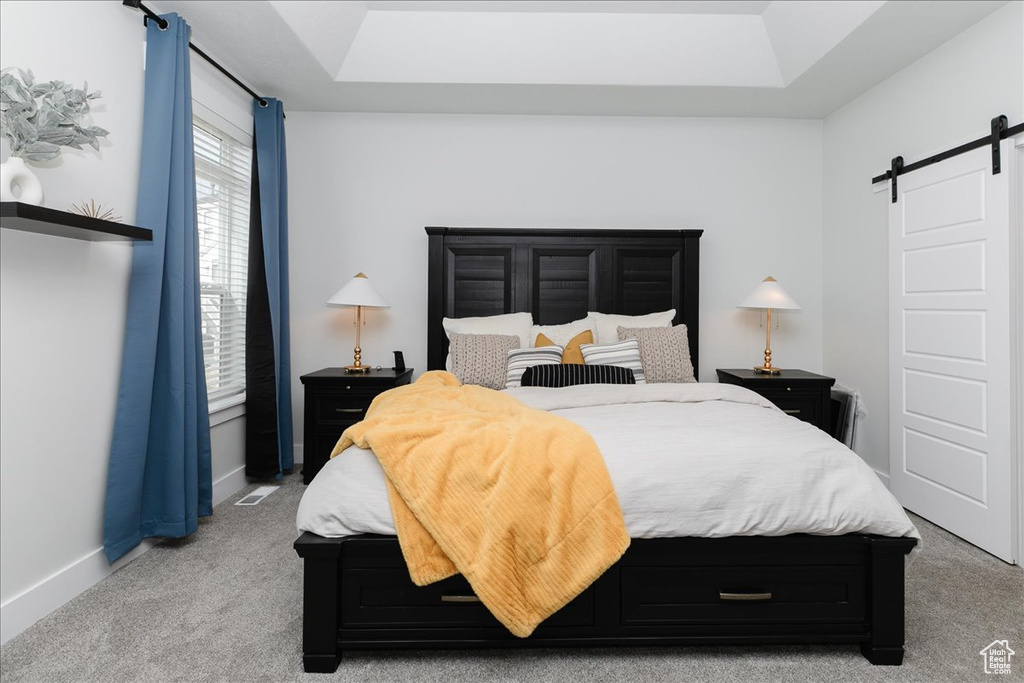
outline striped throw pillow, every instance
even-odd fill
[[[521,385],[521,379],[525,370],[530,367],[540,365],[556,365],[561,363],[563,346],[553,345],[540,348],[530,348],[512,349],[507,352],[507,363],[506,388],[517,387]]]
[[[531,386],[557,388],[586,384],[635,384],[635,378],[632,370],[622,367],[607,365],[561,364],[559,365],[540,365],[527,368],[522,377],[522,387]]]
[[[580,346],[586,365],[611,365],[628,368],[633,371],[636,384],[645,384],[646,382],[640,355],[638,339],[628,339],[616,343],[608,344],[584,344]]]

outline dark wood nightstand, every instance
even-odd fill
[[[719,382],[740,385],[753,391],[768,399],[786,413],[817,426],[828,433],[831,433],[831,388],[836,379],[805,371],[789,369],[785,370],[779,375],[756,374],[752,369],[717,369]]]
[[[363,374],[346,373],[343,368],[327,368],[299,377],[304,386],[305,405],[304,412],[303,483],[308,484],[327,461],[333,448],[346,428],[362,420],[370,404],[375,397],[386,390],[410,383],[413,369],[397,371],[390,369],[373,370]]]

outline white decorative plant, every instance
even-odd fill
[[[0,129],[10,145],[11,155],[30,161],[45,161],[59,157],[62,147],[81,149],[84,144],[99,150],[98,138],[108,136],[108,131],[96,126],[82,126],[82,119],[90,111],[90,101],[101,97],[100,91],[89,93],[87,83],[80,90],[63,81],[36,83],[31,70],[25,71],[18,69],[16,76],[11,68],[0,70]]]

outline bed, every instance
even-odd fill
[[[358,533],[336,537],[304,532],[294,545],[304,564],[303,660],[306,672],[334,672],[345,649],[383,649],[685,644],[856,643],[873,664],[902,664],[904,635],[904,565],[916,538],[859,532],[840,535],[784,534],[768,523],[743,527],[742,535],[649,537],[622,502],[633,541],[621,559],[580,595],[523,639],[511,635],[477,600],[467,582],[458,576],[419,588],[411,583],[396,537],[383,533]],[[529,311],[537,324],[558,324],[583,317],[588,310],[633,315],[676,309],[675,324],[686,324],[693,367],[698,365],[699,230],[665,231],[623,230],[521,230],[428,228],[428,369],[444,369],[448,346],[441,319]],[[572,413],[573,405],[553,406],[524,387],[522,398]],[[816,429],[788,418],[774,423],[781,429]],[[337,464],[317,477],[345,476]],[[364,529],[381,529],[386,510]],[[748,492],[757,493],[757,477],[747,481]],[[688,533],[682,524],[664,533]],[[716,391],[715,385],[689,391]],[[828,439],[824,432],[807,438]]]

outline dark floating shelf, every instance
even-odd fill
[[[13,201],[2,201],[0,205],[0,227],[35,233],[91,241],[113,241],[128,242],[136,240],[145,241],[152,241],[152,231],[135,226],[103,220],[69,212]]]

